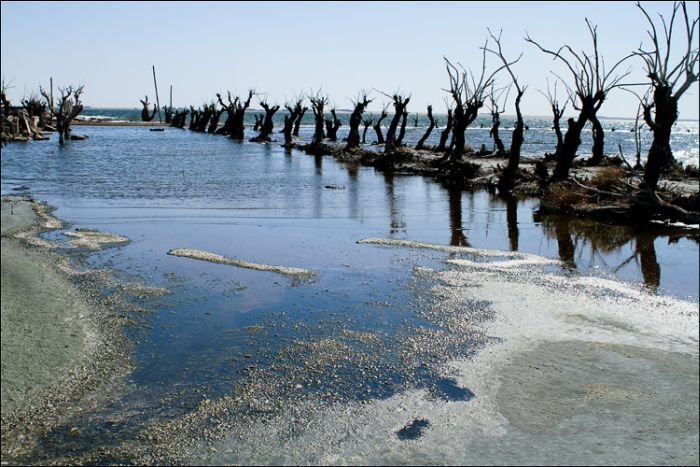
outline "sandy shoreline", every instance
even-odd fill
[[[69,268],[63,256],[51,251],[52,244],[35,236],[48,227],[58,228],[62,223],[46,213],[45,206],[26,197],[8,196],[2,198],[2,300],[1,304],[2,328],[2,462],[21,459],[31,451],[34,441],[48,429],[64,420],[87,392],[103,384],[125,367],[127,360],[120,328],[109,311],[100,305],[98,296],[90,296],[86,288],[76,286],[68,278]]]

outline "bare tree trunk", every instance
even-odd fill
[[[502,155],[505,154],[505,147],[499,134],[500,120],[500,114],[497,110],[491,112],[492,120],[492,126],[489,133],[493,139],[496,146],[498,155]]]
[[[165,124],[169,125],[172,123],[173,113],[173,108],[169,106],[164,106],[164,108]]]
[[[149,115],[149,109],[150,105],[147,94],[144,100],[140,100],[141,103],[143,107],[141,113],[141,117],[143,122],[148,122],[152,121],[154,117],[156,112],[156,108],[154,104],[153,113]]]
[[[520,107],[521,100],[524,93],[524,87],[522,90],[516,82],[516,87],[518,91],[515,102],[516,114],[516,120],[514,130],[513,130],[508,163],[505,169],[499,178],[498,187],[501,192],[510,191],[513,187],[518,177],[521,147],[524,140],[523,134],[524,128],[524,123]]]
[[[384,136],[383,136],[381,128],[381,123],[383,119],[387,117],[387,115],[386,108],[384,108],[379,118],[373,127],[377,136],[377,144],[384,144],[385,142]]]
[[[350,149],[358,147],[360,143],[359,131],[359,127],[362,122],[362,116],[367,106],[372,100],[368,99],[367,95],[363,94],[360,98],[359,96],[354,103],[354,108],[349,120],[349,130],[346,148]],[[365,128],[362,141],[364,144],[364,135],[367,131],[368,125],[365,125]]]
[[[293,139],[292,135],[293,127],[296,116],[290,109],[290,114],[284,116],[284,122],[283,131],[285,143],[284,144],[285,147],[291,147]]]
[[[316,146],[322,144],[324,136],[324,107],[328,102],[328,98],[318,95],[314,97],[309,97],[311,102],[315,120],[315,129],[311,144],[312,146]]]
[[[644,107],[644,120],[653,132],[653,140],[649,150],[644,175],[645,183],[649,189],[656,190],[661,173],[665,169],[669,167],[675,162],[670,145],[670,140],[672,127],[678,117],[678,100],[671,95],[672,89],[668,86],[659,85],[654,88],[653,97],[653,106],[655,110],[655,115],[652,119],[650,104]]]
[[[426,131],[415,146],[415,149],[420,150],[424,148],[425,141],[427,140],[430,135],[436,124],[435,120],[432,113],[432,106],[428,104],[427,111],[427,115],[430,123]]]
[[[216,104],[212,104],[212,108],[213,110],[212,115],[207,132],[210,134],[214,134],[217,131],[220,118],[225,109],[224,108],[218,109],[216,108]]]
[[[296,100],[294,107],[288,104],[284,106],[290,114],[285,115],[284,121],[283,132],[285,141],[284,146],[288,148],[292,146],[293,140],[293,131],[295,123],[299,119],[299,115],[300,115],[304,112],[306,108],[302,108],[303,98]]]
[[[207,131],[207,127],[209,123],[214,112],[214,109],[209,105],[204,105],[199,113],[199,117],[196,125],[194,131],[198,132],[202,132],[202,133]]]
[[[396,135],[396,131],[407,105],[410,100],[410,96],[405,98],[398,94],[392,96],[393,100],[394,110],[395,112],[387,132],[384,153],[391,153],[397,147]]]
[[[261,129],[264,119],[264,115],[262,114],[255,114],[254,116],[255,122],[253,126],[253,131],[258,131]]]
[[[403,145],[403,139],[405,136],[406,128],[408,113],[406,110],[403,111],[400,129],[398,138],[396,140],[396,146],[398,147]]]
[[[552,176],[552,181],[561,181],[568,178],[569,172],[581,141],[580,136],[586,122],[590,119],[590,115],[592,114],[593,104],[592,98],[585,96],[577,119],[570,118],[568,121],[568,128],[564,137],[564,143]]]
[[[195,110],[193,106],[190,106],[190,117],[189,130],[194,131],[195,131],[196,128],[198,123],[199,117],[199,111]]]
[[[303,106],[305,107],[302,107],[301,112],[298,114],[294,124],[294,128],[292,134],[294,137],[298,137],[300,128],[301,122],[308,108],[308,107]]]
[[[598,165],[602,162],[604,154],[604,131],[602,126],[595,113],[589,119],[592,125],[592,135],[593,139],[592,156],[588,161],[589,165]]]
[[[270,141],[270,136],[274,130],[273,117],[275,113],[279,110],[280,105],[270,106],[265,102],[261,102],[260,105],[265,110],[265,114],[259,135],[250,141],[257,142],[266,142]]]
[[[334,142],[337,141],[337,132],[339,128],[342,124],[338,118],[336,114],[336,109],[334,108],[330,111],[332,118],[327,120],[326,121],[327,137],[329,140]]]
[[[58,110],[56,114],[56,128],[59,135],[59,143],[62,147],[65,143],[65,139],[70,137],[70,122],[81,113],[83,109],[83,105],[80,101],[80,96],[83,90],[83,85],[73,89],[71,85],[64,89],[59,88],[61,95]],[[73,99],[71,102],[71,96]]]
[[[363,129],[362,140],[362,144],[366,144],[366,136],[368,129],[372,126],[373,122],[373,119],[369,118],[371,119],[367,119],[363,120],[364,130]]]
[[[552,104],[553,118],[553,128],[556,134],[557,142],[555,153],[558,157],[561,152],[563,147],[563,136],[560,125],[560,121],[563,114],[563,110],[560,111],[558,105]]]
[[[448,109],[447,120],[446,125],[441,134],[440,138],[439,143],[435,150],[439,152],[446,152],[446,144],[452,130],[453,122],[453,114],[452,109]]]
[[[245,119],[245,113],[251,102],[253,95],[255,94],[253,90],[250,90],[246,101],[243,101],[237,97],[235,99],[233,109],[234,112],[230,137],[235,140],[241,141],[244,139]]]

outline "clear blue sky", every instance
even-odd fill
[[[545,78],[555,79],[548,71],[565,72],[559,65],[522,39],[526,32],[551,49],[567,43],[578,50],[591,47],[584,17],[598,24],[602,52],[610,65],[646,41],[646,22],[633,2],[582,2],[356,3],[315,2],[311,3],[206,3],[2,2],[1,55],[2,75],[15,86],[9,93],[15,100],[49,82],[50,75],[57,84],[85,83],[84,103],[96,107],[135,107],[146,92],[154,99],[151,65],[156,65],[162,102],[167,99],[169,84],[174,86],[174,105],[200,104],[227,89],[241,93],[252,86],[279,104],[300,90],[323,87],[339,108],[350,108],[349,100],[358,90],[375,88],[390,92],[398,89],[413,95],[409,110],[424,111],[426,103],[432,103],[442,113],[447,81],[442,55],[468,66],[480,66],[480,48],[490,27],[494,32],[502,28],[505,54],[514,58],[523,51],[525,55],[514,68],[522,83],[529,86],[522,105],[527,115],[549,115],[548,103],[536,90],[545,88]],[[603,116],[633,116],[637,107],[634,98],[621,91],[613,91],[600,111]],[[698,119],[698,87],[697,82],[681,101],[680,118]],[[649,12],[670,13],[671,2],[644,2]],[[634,73],[630,80],[644,80],[640,59],[630,60]],[[698,17],[698,2],[689,2],[691,14]],[[386,99],[374,93],[377,98],[372,108]],[[684,47],[682,36],[678,35],[677,48]]]

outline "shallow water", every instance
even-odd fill
[[[605,153],[619,155],[619,149],[633,166],[636,149],[633,130],[635,124],[633,119],[601,117],[600,121],[605,133]],[[521,151],[523,156],[541,157],[545,153],[553,151],[556,141],[550,117],[524,116],[526,128],[523,145]],[[698,121],[680,120],[674,125],[671,141],[675,159],[682,164],[700,165],[700,139]],[[467,143],[477,150],[484,144],[489,150],[494,147],[490,133],[491,119],[487,112],[483,112],[467,130]],[[140,121],[140,109],[92,109],[85,109],[80,118],[111,121]],[[407,120],[405,141],[415,144],[428,128],[429,121],[425,113],[415,113],[411,112]],[[510,143],[515,121],[512,116],[502,114],[499,134],[507,148]],[[426,141],[426,145],[437,145],[447,117],[436,110],[435,115],[437,126]],[[588,123],[582,134],[581,143],[578,153],[585,157],[590,156],[592,144],[591,127]],[[302,121],[300,136],[310,140],[314,130],[314,118],[312,112],[306,112]],[[652,134],[645,126],[640,133],[641,141],[641,161],[644,161],[652,140]],[[339,110],[337,115],[342,124],[338,131],[338,139],[347,137],[350,110]],[[246,114],[246,122],[251,128],[254,123],[255,115],[264,113],[261,109],[250,109]],[[276,128],[281,128],[286,111],[282,110],[276,113],[273,118]],[[366,136],[367,144],[376,141],[375,131],[370,127]],[[383,121],[383,133],[385,134],[393,114],[389,114]],[[367,111],[363,118],[368,119],[378,117],[378,112]],[[226,114],[221,117],[220,124],[225,120]],[[248,135],[253,136],[253,132],[249,130]]]
[[[57,207],[55,215],[76,227],[93,228],[129,237],[131,243],[92,254],[83,259],[93,266],[114,268],[124,279],[135,278],[170,289],[170,294],[147,302],[153,311],[138,316],[140,324],[126,330],[135,343],[129,392],[82,424],[87,442],[81,445],[57,432],[46,438],[43,449],[47,456],[63,451],[68,442],[78,453],[103,443],[132,437],[139,426],[155,417],[173,417],[193,408],[201,399],[229,394],[234,386],[261,368],[271,368],[296,388],[296,374],[285,358],[299,366],[308,361],[310,354],[284,355],[297,342],[322,342],[326,338],[368,332],[381,337],[382,344],[360,341],[357,346],[381,353],[382,348],[400,348],[403,336],[433,326],[420,315],[422,287],[415,287],[412,269],[441,263],[448,254],[360,245],[355,241],[368,237],[384,237],[533,253],[562,260],[564,274],[592,274],[638,283],[658,292],[698,300],[698,236],[677,231],[645,230],[565,217],[534,215],[538,200],[495,197],[485,192],[461,192],[420,176],[379,173],[372,168],[341,164],[329,157],[314,157],[273,144],[236,143],[227,138],[172,129],[156,133],[137,127],[76,127],[75,131],[91,137],[59,148],[55,140],[5,146],[2,151],[2,193],[16,193],[13,188],[26,185],[33,196]],[[301,390],[354,399],[383,398],[395,393],[410,372],[416,386],[428,388],[440,397],[467,398],[471,394],[427,370],[415,371],[396,353],[388,352],[370,368],[352,364],[303,384]],[[274,273],[249,270],[166,255],[172,248],[194,248],[249,261],[310,269],[319,273],[311,280],[299,281]],[[108,413],[133,413],[119,428],[100,422]],[[477,336],[458,351],[467,354],[485,343]],[[338,380],[358,384],[337,385]],[[60,232],[48,235],[59,240]]]

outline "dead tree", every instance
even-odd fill
[[[190,105],[190,123],[189,127],[190,131],[194,131],[195,128],[197,128],[197,121],[199,118],[199,111],[194,109],[194,106]]]
[[[295,123],[299,119],[299,115],[301,115],[305,108],[302,105],[305,97],[300,98],[297,98],[293,106],[291,104],[287,103],[285,107],[289,113],[284,118],[283,132],[285,141],[284,146],[288,148],[292,146],[293,138],[293,131]]]
[[[216,111],[216,105],[212,103],[213,104],[204,104],[200,109],[198,113],[198,119],[194,127],[193,131],[198,132],[206,132],[210,121],[211,121],[212,117]]]
[[[381,93],[393,100],[394,114],[387,132],[384,151],[387,154],[393,152],[398,145],[396,134],[396,131],[403,116],[406,110],[406,108],[410,100],[410,96],[404,96],[398,93],[393,94],[391,96],[385,93]]]
[[[414,128],[418,128],[419,116],[417,113],[415,114],[414,115]]]
[[[678,117],[678,102],[682,96],[699,77],[698,69],[699,57],[698,48],[693,48],[694,40],[697,45],[696,30],[698,18],[690,20],[685,2],[675,2],[670,20],[667,25],[664,17],[660,15],[663,28],[663,37],[659,38],[656,25],[641,5],[637,4],[649,23],[650,29],[648,33],[652,42],[651,50],[640,49],[634,54],[644,61],[647,74],[650,80],[652,101],[644,107],[644,120],[653,133],[653,140],[648,153],[644,176],[645,185],[651,192],[655,191],[662,171],[670,167],[675,162],[670,145],[671,130]],[[685,36],[685,49],[680,59],[674,64],[670,59],[674,24],[678,15],[679,7],[682,11]]]
[[[275,113],[279,110],[280,106],[276,105],[271,106],[265,101],[261,101],[260,106],[265,110],[265,114],[263,118],[262,117],[262,122],[259,135],[251,140],[253,142],[262,142],[262,143],[270,141],[270,136],[274,130],[273,117]]]
[[[446,152],[446,144],[450,134],[452,130],[454,118],[453,117],[453,112],[452,108],[448,106],[447,113],[447,118],[446,125],[441,134],[438,145],[435,150],[439,152]]]
[[[185,109],[180,110],[175,110],[170,125],[176,128],[183,129],[185,125],[188,113],[190,113]]]
[[[499,178],[498,185],[500,191],[504,192],[512,189],[515,181],[518,178],[521,147],[524,140],[523,136],[524,126],[523,118],[520,106],[521,100],[526,90],[527,86],[521,86],[513,72],[512,67],[515,64],[522,58],[522,53],[514,61],[508,61],[503,54],[501,43],[501,34],[500,32],[498,38],[489,31],[490,36],[494,41],[497,47],[492,49],[486,48],[487,51],[497,56],[510,76],[514,88],[516,92],[515,104],[516,118],[512,135],[510,149],[508,157],[508,163],[506,167]]]
[[[572,75],[574,83],[573,89],[562,80],[569,90],[573,107],[578,111],[578,118],[569,120],[569,124],[551,181],[558,181],[567,179],[578,148],[581,142],[580,137],[583,129],[587,122],[594,118],[610,91],[617,87],[624,86],[620,81],[630,73],[629,69],[621,74],[615,74],[616,69],[634,54],[628,55],[617,62],[609,69],[604,66],[604,61],[598,50],[597,29],[586,18],[586,23],[592,40],[593,48],[592,55],[585,52],[576,53],[570,46],[565,45],[554,51],[545,48],[528,36],[524,39],[539,48],[543,52],[552,56],[563,63]]]
[[[368,98],[367,92],[362,91],[353,102],[354,108],[349,120],[349,132],[347,138],[347,143],[346,148],[350,149],[358,147],[360,144],[359,128],[362,121],[362,116],[366,108],[373,100]],[[365,120],[365,127],[362,140],[363,144],[368,126]]]
[[[254,114],[253,116],[255,121],[253,125],[253,131],[259,131],[262,126],[262,125],[264,118],[264,114]]]
[[[163,108],[164,111],[165,123],[166,124],[170,125],[172,123],[172,119],[174,114],[174,108],[166,105]]]
[[[557,83],[555,80],[554,93],[551,93],[549,85],[549,81],[547,81],[547,93],[540,92],[548,101],[552,110],[553,118],[553,126],[552,128],[555,132],[557,140],[554,156],[558,158],[563,146],[563,137],[560,125],[560,121],[566,110],[568,99],[562,108],[559,107],[559,103],[557,95]]]
[[[28,99],[22,99],[21,103],[27,113],[29,118],[37,117],[40,122],[42,123],[46,120],[46,116],[48,112],[48,106],[40,100],[36,94],[32,93]]]
[[[597,117],[596,113],[593,113],[589,120],[592,126],[592,137],[593,141],[592,150],[592,155],[588,162],[591,165],[599,165],[602,161],[604,157],[604,130],[601,123]]]
[[[229,90],[227,94],[228,103],[225,103],[222,98],[221,94],[218,93],[216,94],[218,103],[227,114],[226,118],[222,126],[216,130],[215,134],[226,135],[230,135],[232,131],[234,119],[235,107],[238,100],[238,96],[233,101]]]
[[[149,107],[150,105],[147,94],[144,100],[140,100],[143,107],[141,114],[142,121],[147,122],[152,121],[157,111],[155,103],[153,106],[153,112],[149,115]]]
[[[436,125],[436,122],[433,116],[432,111],[432,106],[428,104],[427,109],[427,116],[429,120],[429,125],[426,131],[423,135],[419,140],[414,149],[420,150],[424,148],[424,145],[429,136]]]
[[[224,106],[223,108],[217,109],[216,103],[212,103],[210,107],[212,111],[211,117],[207,131],[209,134],[213,134],[217,132],[219,121],[221,116],[225,110]]]
[[[59,135],[59,143],[62,147],[65,143],[65,139],[70,137],[70,122],[80,114],[83,109],[83,105],[80,100],[80,95],[82,94],[84,86],[80,85],[74,89],[71,85],[66,88],[59,88],[60,96],[57,103],[56,120],[56,129]]]
[[[315,129],[311,144],[313,147],[322,144],[324,136],[324,106],[330,102],[328,98],[321,95],[320,91],[318,91],[315,96],[309,96],[315,120]]]
[[[255,92],[254,90],[249,90],[248,96],[245,101],[237,97],[235,99],[231,107],[231,111],[233,112],[233,118],[230,131],[230,137],[235,140],[241,141],[244,139],[245,119],[245,113],[249,106],[253,96],[254,96]]]
[[[505,147],[499,133],[500,124],[500,114],[505,111],[505,104],[507,101],[507,91],[503,104],[503,108],[499,107],[500,94],[497,94],[492,85],[492,87],[488,97],[490,102],[489,107],[492,119],[492,125],[489,134],[492,138],[496,147],[498,156],[505,155]]]
[[[395,145],[399,147],[403,145],[403,139],[405,136],[408,113],[406,110],[404,110],[402,116],[401,124],[399,132],[399,136],[397,137]]]
[[[308,108],[309,107],[303,106],[294,123],[294,127],[293,129],[292,136],[297,137],[299,136],[299,133],[301,122],[305,114],[308,110]]]
[[[445,56],[444,58],[451,88],[445,89],[452,98],[454,106],[452,128],[452,134],[453,138],[450,152],[440,161],[454,167],[461,158],[465,148],[465,132],[467,127],[477,118],[479,109],[483,106],[485,93],[492,85],[494,77],[504,66],[501,66],[487,76],[486,67],[486,49],[488,45],[488,41],[483,45],[482,64],[480,75],[478,81],[470,70],[468,79],[466,70],[460,65],[461,71],[456,68]]]
[[[387,115],[388,104],[385,104],[380,115],[380,116],[374,124],[373,128],[377,136],[376,144],[385,144],[385,140],[381,128],[381,122],[386,118],[388,114]]]
[[[342,124],[336,114],[336,109],[332,108],[330,111],[331,115],[331,118],[325,120],[326,125],[326,129],[327,139],[334,142],[337,141],[337,132],[339,128]]]
[[[363,121],[363,125],[364,127],[362,137],[362,144],[366,144],[366,135],[368,130],[373,124],[373,118],[371,114],[369,119],[364,119]]]
[[[0,104],[2,107],[2,114],[5,118],[9,117],[12,111],[12,105],[10,101],[7,96],[7,91],[15,86],[11,86],[12,80],[10,82],[6,82],[3,75],[0,85]]]

